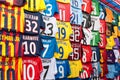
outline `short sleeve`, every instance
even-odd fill
[[[54,58],[55,59],[54,62],[54,67],[55,73],[53,74],[57,74],[58,70],[57,72],[57,68],[56,59]]]
[[[59,51],[57,43],[55,38],[54,45],[55,43],[55,51],[53,51],[58,53]]]

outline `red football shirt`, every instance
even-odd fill
[[[91,62],[92,56],[92,50],[90,45],[82,45],[82,52],[83,50],[82,57],[82,63]]]
[[[81,43],[71,43],[71,45],[73,49],[73,53],[70,54],[68,58],[68,60],[80,60],[81,56]]]
[[[22,73],[23,71],[22,76],[22,80],[39,80],[40,78],[40,74],[42,71],[43,70],[42,63],[41,59],[38,57],[31,57],[33,58],[29,57],[23,57],[22,59],[23,61],[22,66],[23,64],[23,69]]]
[[[90,14],[92,11],[93,10],[92,5],[92,1],[90,0],[83,0],[82,7],[82,11],[86,12]]]
[[[107,21],[100,19],[100,28],[99,32],[102,33],[106,33],[106,22]]]
[[[93,71],[92,64],[90,63],[85,63],[87,64],[82,64],[83,66],[83,72],[80,73],[80,77],[81,79],[90,78],[90,76]]]
[[[106,36],[106,34],[100,34],[100,37],[99,48],[105,48],[107,43]]]
[[[79,43],[80,43],[81,39],[83,38],[83,34],[82,27],[80,26],[72,25],[73,34],[70,36],[70,42]]]
[[[57,20],[70,22],[70,4],[69,3],[65,3],[57,2],[58,7],[59,11],[59,13],[54,15],[54,18],[55,16]]]

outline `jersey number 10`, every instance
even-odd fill
[[[24,71],[23,69],[24,74],[23,72],[24,76],[24,80],[28,80],[26,79],[30,80],[34,80],[35,76],[35,71],[33,65],[29,64],[27,67],[25,63],[23,66]],[[31,72],[30,71],[31,69]],[[31,77],[30,75],[31,74]]]

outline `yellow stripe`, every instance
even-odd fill
[[[13,0],[6,0],[6,2],[10,3],[10,5],[13,5]]]
[[[5,42],[0,42],[0,44],[2,47],[2,56],[6,56],[6,46]]]
[[[12,20],[11,15],[13,14],[9,13],[8,14],[8,25],[7,26],[9,31],[12,27],[12,25],[11,27],[12,23],[11,18]],[[11,7],[9,5],[8,9],[11,10]]]
[[[4,72],[5,76],[5,80],[7,80],[7,71],[9,67],[10,66],[5,66],[5,74]],[[9,58],[5,58],[5,62],[8,62],[9,60]]]
[[[22,80],[21,79],[22,67],[22,58],[18,58],[18,80]]]
[[[0,62],[2,62],[2,57],[0,57]],[[0,68],[2,68],[2,65],[0,65]]]
[[[23,24],[20,26],[20,30],[23,34],[24,30],[24,12],[25,11],[21,10],[21,15],[20,22]],[[22,7],[22,9],[23,9],[23,8]]]
[[[18,21],[17,16],[16,12],[17,13],[18,12],[18,8],[16,6],[14,10],[15,12],[14,16],[15,18],[15,29],[16,31],[18,26],[17,25],[17,19]]]
[[[2,25],[1,23],[1,28],[4,28],[4,23],[5,25],[3,14],[5,14],[5,13],[4,9],[1,13],[2,14],[1,17],[1,21]],[[5,8],[5,7],[6,6],[2,5],[2,9]]]

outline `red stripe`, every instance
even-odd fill
[[[15,57],[19,57],[18,56],[19,51],[18,53],[19,48],[18,50],[19,45],[19,41],[15,41]],[[16,34],[16,37],[19,37],[19,34]]]
[[[0,11],[0,29],[1,31],[1,23],[2,25],[1,21],[2,17],[1,19],[2,14],[1,13],[3,11]],[[1,5],[0,3],[0,7],[1,9]],[[3,8],[2,7],[2,9],[3,9]]]
[[[22,26],[23,24],[21,24],[21,19],[20,17],[21,13],[18,15],[17,16],[17,24],[18,30],[16,31],[20,32],[20,23]],[[21,9],[22,8],[18,7],[18,12],[21,12]]]
[[[13,23],[12,18],[11,19],[11,28],[9,29],[12,29],[12,24],[13,26],[12,21]],[[12,7],[12,9],[10,10],[14,11],[15,9],[14,8],[16,7]],[[12,13],[11,18],[13,16],[16,14],[14,13]],[[15,22],[14,24],[16,24]],[[14,30],[15,30],[15,29],[14,28]]]
[[[1,58],[2,62],[5,62],[5,57],[1,57],[2,59]],[[5,65],[2,65],[2,68],[5,73]],[[5,74],[6,73],[3,74],[4,78],[6,77]]]
[[[12,69],[12,66],[10,65],[12,62],[12,58],[9,58],[8,63],[9,61],[9,67],[8,65],[9,68],[7,69]],[[14,75],[10,73],[9,77],[10,75],[10,79],[12,79],[12,75]]]
[[[19,61],[18,63],[19,59],[18,61],[19,58],[15,58],[15,74],[16,80],[20,80],[18,79],[18,75],[21,75],[19,74],[18,73],[18,65]],[[22,63],[21,62],[21,64],[22,64]]]
[[[14,54],[14,53],[11,53],[11,51],[12,50],[11,47],[9,46],[9,55],[11,57],[14,57],[10,55]],[[13,33],[12,32],[10,32],[9,36],[12,36],[13,37]],[[10,43],[13,43],[13,41],[9,41]],[[14,55],[15,56],[15,55]]]
[[[9,12],[5,11],[5,14],[8,18],[8,13]],[[5,9],[8,9],[8,6],[5,6]],[[7,25],[8,23],[7,28],[9,26],[8,22],[9,23],[8,21]]]

